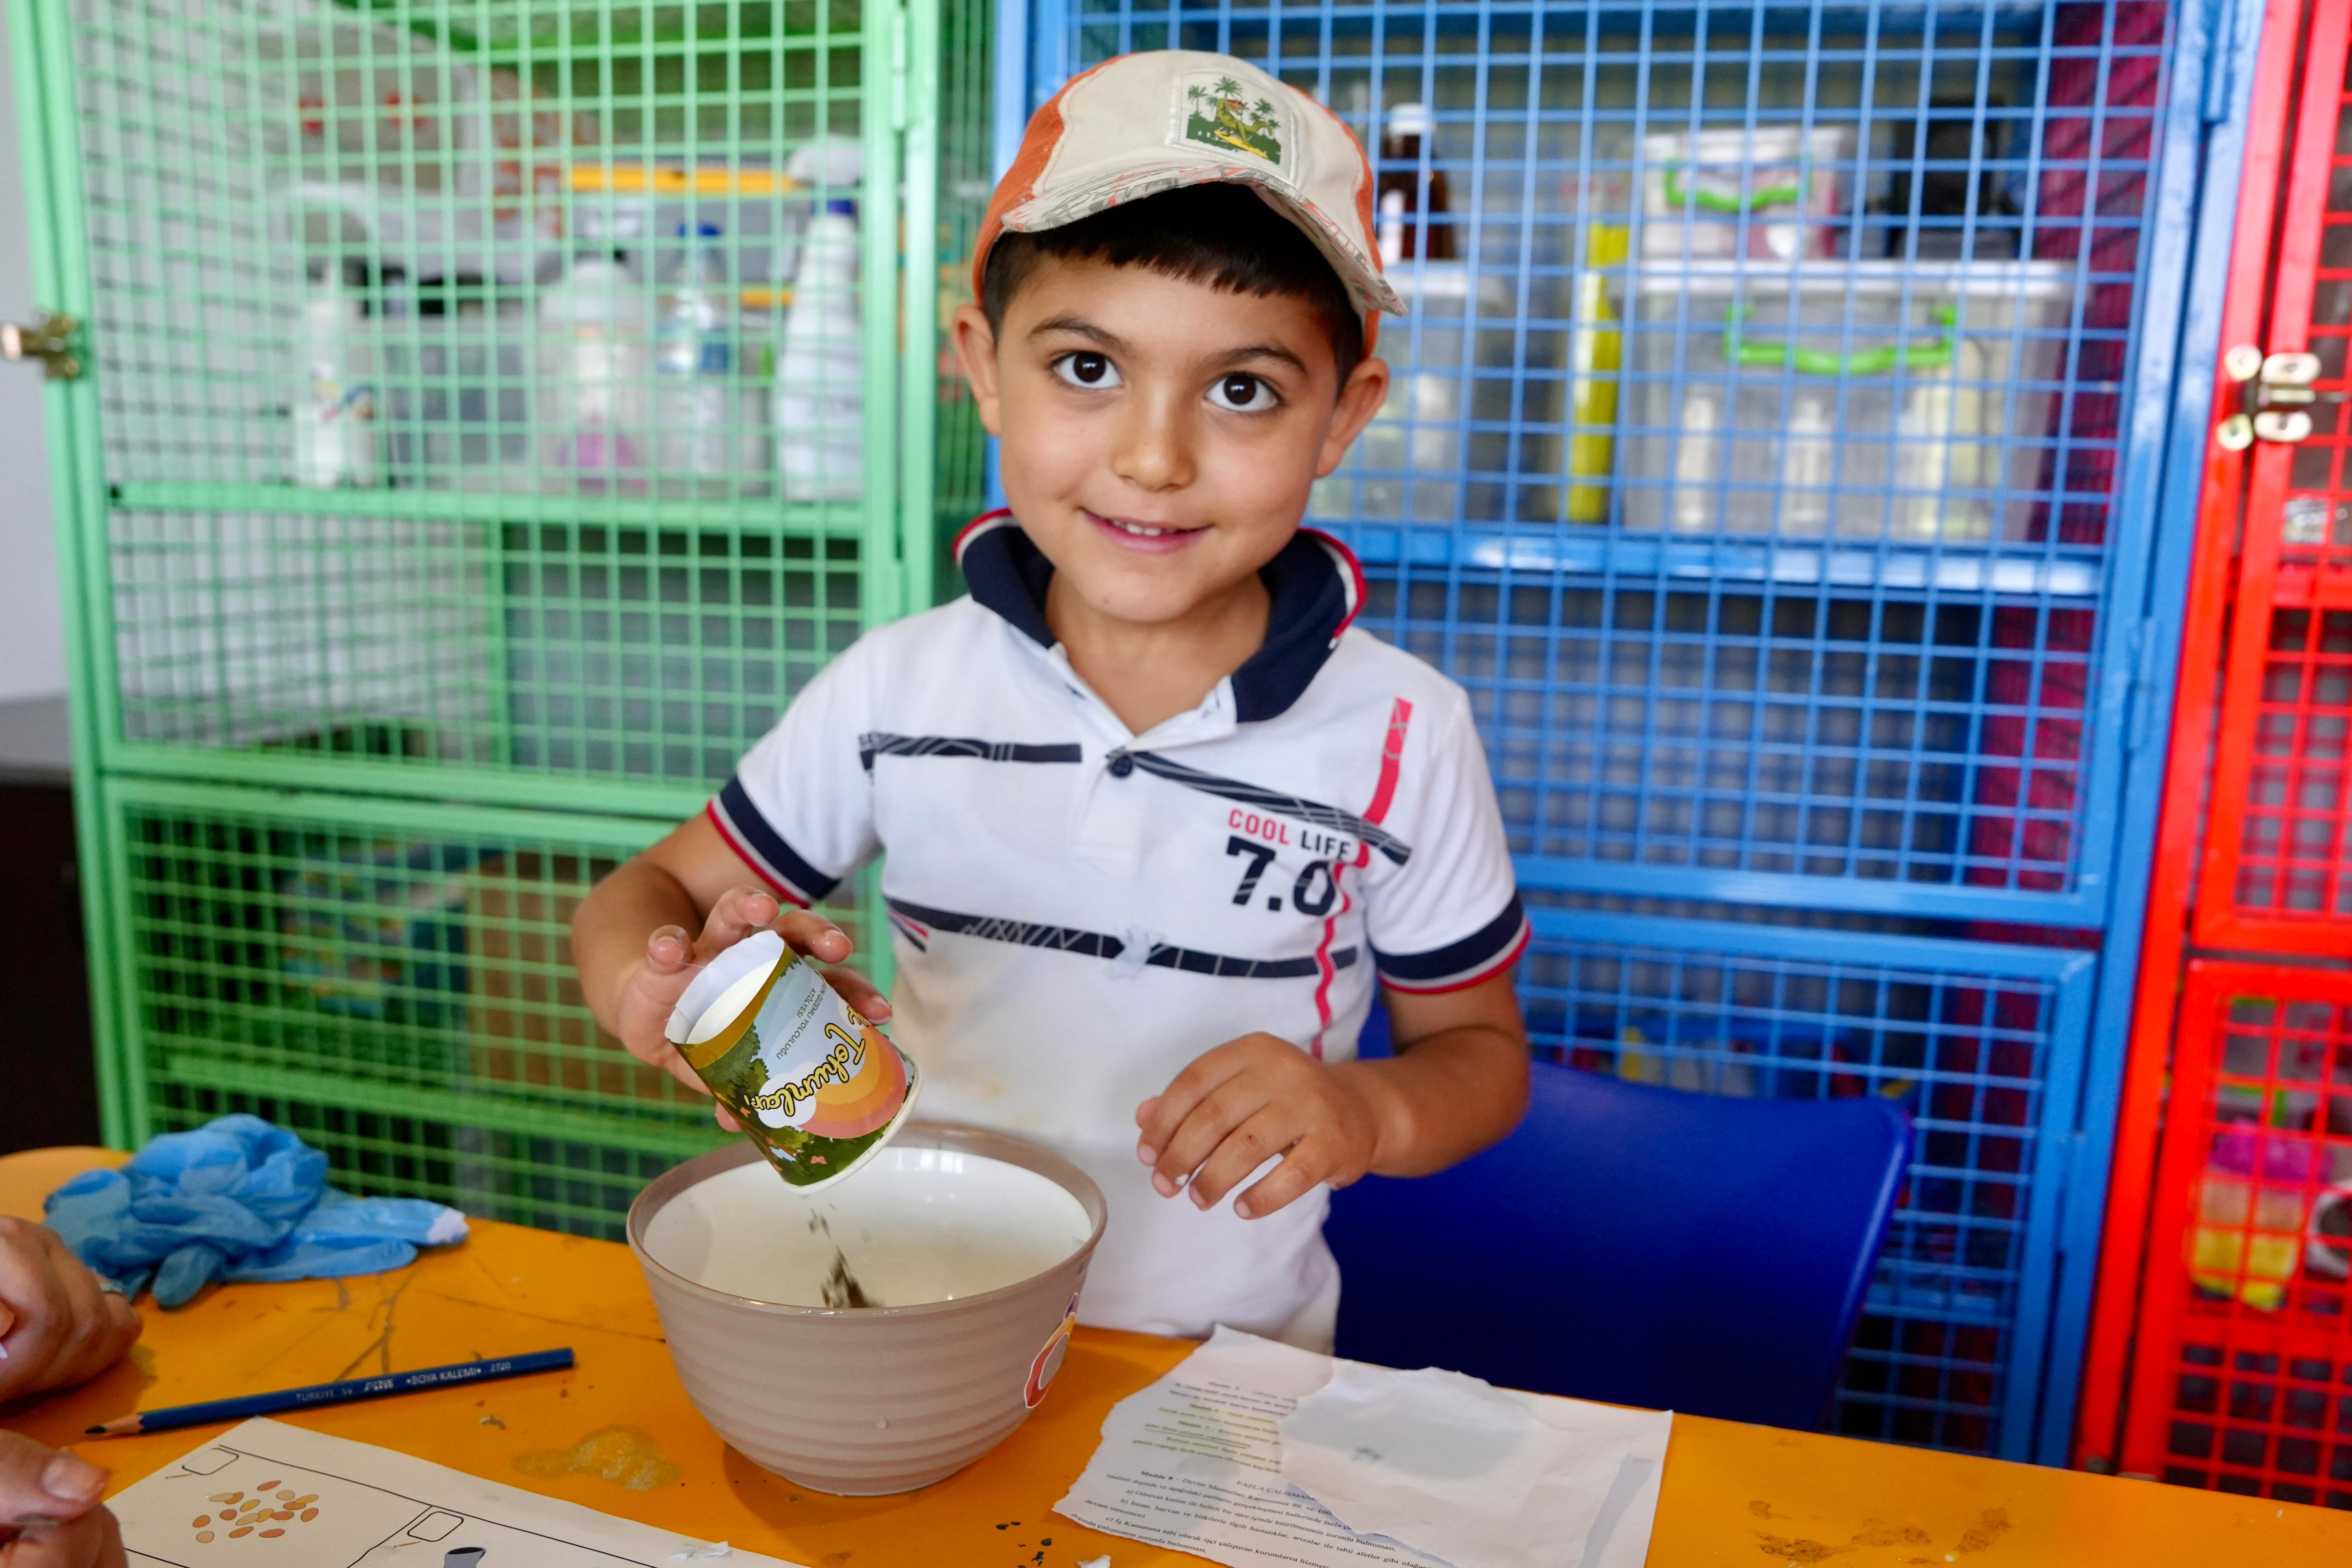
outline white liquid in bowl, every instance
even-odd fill
[[[664,1206],[647,1225],[643,1241],[648,1255],[671,1271],[710,1289],[764,1301],[822,1307],[838,1249],[871,1306],[902,1306],[954,1300],[1016,1284],[1058,1264],[1084,1245],[1092,1226],[1079,1199],[1045,1176],[1003,1162],[942,1148],[895,1146],[885,1149],[851,1178],[810,1197],[785,1185],[763,1162],[747,1163],[691,1186]]]

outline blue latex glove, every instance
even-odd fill
[[[45,1218],[85,1264],[133,1296],[151,1283],[158,1302],[168,1308],[183,1304],[213,1280],[243,1282],[335,1276],[399,1268],[413,1260],[417,1246],[459,1241],[467,1233],[463,1217],[446,1207],[415,1199],[355,1198],[326,1186],[327,1158],[292,1134],[253,1116],[225,1116],[194,1132],[158,1136],[120,1170],[86,1172],[48,1196]]]

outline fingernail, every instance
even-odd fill
[[[1202,1189],[1196,1186],[1192,1189],[1191,1197],[1195,1207],[1205,1210],[1211,1205]]]
[[[1236,1216],[1244,1219],[1255,1218],[1256,1211],[1254,1205],[1245,1198],[1236,1200],[1234,1206],[1234,1211]]]
[[[42,1490],[51,1496],[64,1501],[81,1503],[93,1497],[102,1487],[108,1473],[68,1452],[60,1451],[50,1459],[42,1475]]]
[[[1139,1143],[1137,1148],[1137,1154],[1139,1161],[1149,1166],[1157,1165],[1160,1155],[1159,1151],[1152,1146]]]
[[[1173,1197],[1179,1190],[1177,1184],[1163,1174],[1155,1172],[1152,1176],[1152,1184],[1156,1191],[1163,1197]]]

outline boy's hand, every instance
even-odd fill
[[[694,967],[709,964],[719,952],[762,928],[773,929],[793,951],[825,965],[837,964],[852,953],[853,942],[827,916],[813,911],[783,908],[773,894],[745,884],[726,891],[714,901],[699,938],[690,941],[684,928],[671,924],[656,929],[646,939],[645,954],[626,976],[619,992],[617,1033],[626,1048],[643,1061],[664,1068],[698,1092],[708,1094],[708,1088],[667,1038],[666,1028],[677,1001],[692,979]],[[870,1021],[883,1022],[892,1011],[887,998],[864,976],[842,967],[822,971],[846,1004]],[[718,1122],[729,1130],[740,1130],[723,1108],[715,1108]]]
[[[1210,1208],[1273,1155],[1284,1155],[1280,1166],[1234,1200],[1234,1213],[1250,1219],[1278,1210],[1321,1183],[1343,1186],[1365,1175],[1377,1157],[1380,1126],[1376,1109],[1356,1075],[1318,1061],[1284,1039],[1255,1032],[1227,1042],[1202,1055],[1174,1079],[1165,1092],[1138,1107],[1139,1158],[1154,1168],[1153,1184],[1161,1196],[1172,1197],[1190,1181],[1190,1197],[1198,1207]]]

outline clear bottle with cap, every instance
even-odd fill
[[[835,198],[814,218],[803,242],[773,388],[778,460],[786,498],[801,502],[859,500],[864,491],[864,391],[863,323],[856,289],[860,239],[854,202]]]
[[[1457,255],[1453,225],[1445,220],[1450,213],[1448,186],[1443,171],[1432,161],[1423,172],[1424,150],[1433,134],[1434,120],[1426,104],[1408,102],[1391,109],[1381,141],[1381,169],[1375,183],[1376,239],[1385,268],[1418,259],[1450,260]]]
[[[682,224],[674,231],[677,243],[663,263],[656,282],[654,340],[654,409],[659,490],[664,494],[709,497],[727,494],[734,469],[735,411],[739,383],[735,371],[733,319],[720,226],[705,222],[691,228]]]
[[[377,413],[377,361],[366,298],[371,269],[363,259],[310,260],[296,343],[289,403],[293,434],[292,469],[295,485],[305,488],[376,487],[382,484]]]
[[[644,321],[644,298],[637,275],[620,250],[583,249],[558,281],[541,294],[537,308],[537,410],[542,487],[554,492],[642,494],[646,482],[648,344]]]

